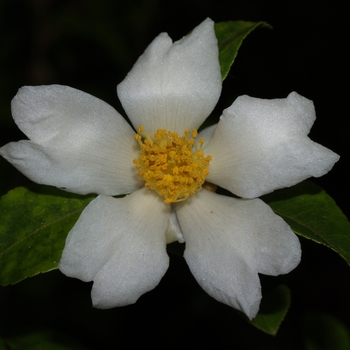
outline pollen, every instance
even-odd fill
[[[134,159],[133,162],[138,170],[138,174],[145,182],[145,186],[157,192],[161,196],[165,198],[164,203],[168,204],[183,201],[201,189],[206,177],[209,173],[208,167],[212,157],[209,155],[205,157],[202,150],[204,142],[204,138],[200,138],[197,143],[195,139],[198,135],[197,130],[185,130],[183,136],[180,138],[176,132],[169,131],[159,128],[152,139],[145,131],[143,126],[139,126],[135,139],[139,144],[140,148],[139,159]]]

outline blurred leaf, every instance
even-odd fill
[[[2,338],[0,338],[0,350],[6,350],[5,344]]]
[[[262,199],[268,203],[277,215],[281,216],[291,227],[295,233],[331,248],[341,256],[350,264],[350,224],[348,220],[334,201],[323,189],[313,183],[308,181],[303,182],[290,188],[284,189],[262,197]]]
[[[256,22],[234,21],[227,22],[223,22],[215,23],[215,30],[216,36],[218,40],[219,52],[219,57],[221,69],[222,79],[223,81],[225,79],[236,57],[243,40],[245,39],[247,35],[259,26],[263,27],[267,27],[271,28],[267,23],[263,22]]]
[[[290,301],[291,297],[289,288],[284,285],[280,285],[267,293],[263,296],[261,304],[259,313],[250,323],[257,328],[271,335],[276,335],[279,328],[286,315],[290,305]]]
[[[42,272],[46,272],[56,268],[59,262],[67,234],[73,226],[82,211],[94,197],[88,196],[80,196],[67,193],[52,187],[37,185],[33,185],[29,188],[20,187],[11,191],[0,199],[0,211],[1,215],[0,230],[0,285],[13,284]]]
[[[6,341],[7,346],[6,349],[35,350],[82,350],[86,348],[62,335],[51,331],[44,331],[40,332],[35,332],[22,335],[11,338]]]
[[[350,350],[350,335],[349,331],[340,321],[333,317],[329,315],[323,314],[315,314],[311,315],[307,315],[304,321],[305,343],[305,350]]]

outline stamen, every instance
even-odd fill
[[[201,189],[206,177],[209,172],[207,169],[212,158],[211,156],[205,157],[202,149],[205,139],[199,138],[199,147],[193,139],[198,136],[197,130],[185,130],[183,136],[180,138],[176,132],[167,131],[159,128],[154,136],[154,142],[151,138],[144,130],[144,126],[139,126],[134,139],[139,143],[141,149],[139,159],[134,159],[133,162],[138,170],[138,174],[145,182],[145,186],[155,191],[160,195],[165,198],[164,203],[170,204],[170,203],[183,201]]]

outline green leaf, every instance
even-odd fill
[[[322,314],[310,314],[305,317],[304,323],[305,343],[305,350],[350,350],[350,334],[348,329],[338,320],[330,315]]]
[[[215,23],[215,30],[216,36],[218,40],[219,52],[219,57],[221,69],[222,79],[223,81],[225,79],[236,57],[243,40],[245,39],[248,34],[258,27],[266,27],[271,28],[267,23],[263,22],[256,22],[234,21],[230,21],[228,22],[223,22]]]
[[[267,293],[263,295],[259,313],[257,315],[252,321],[249,321],[252,325],[268,334],[272,335],[276,335],[279,328],[286,315],[288,310],[290,306],[290,302],[291,298],[290,291],[288,287],[284,285],[280,285]]]
[[[309,181],[305,181],[293,187],[277,191],[261,198],[269,204],[276,214],[280,216],[290,225],[294,232],[306,238],[331,248],[341,256],[350,264],[350,224],[348,220],[334,201],[322,188]]]
[[[7,345],[7,349],[35,350],[82,350],[86,349],[75,341],[59,333],[51,331],[37,331],[29,333],[23,334],[6,340]]]
[[[38,185],[34,185],[29,188],[20,187],[11,191],[0,199],[0,211],[1,215],[0,230],[0,285],[14,284],[28,277],[57,268],[68,232],[72,228],[82,211],[94,197],[88,196],[81,196],[70,194],[52,187]]]
[[[0,350],[6,350],[6,347],[4,342],[2,338],[0,338]]]

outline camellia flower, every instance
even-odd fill
[[[168,268],[169,261],[165,244],[175,241],[186,242],[184,257],[192,273],[202,288],[214,298],[244,312],[251,319],[258,311],[261,295],[258,273],[269,275],[286,274],[298,265],[301,254],[299,240],[288,225],[257,197],[280,188],[291,186],[311,176],[317,177],[327,173],[338,159],[338,155],[309,139],[307,135],[315,119],[314,103],[293,92],[285,99],[263,100],[242,95],[223,113],[218,124],[205,130],[198,135],[196,131],[211,112],[219,99],[222,86],[217,44],[212,21],[207,19],[181,40],[173,43],[167,34],[160,34],[149,46],[117,89],[120,100],[135,130],[113,108],[93,96],[66,86],[53,85],[21,88],[11,104],[14,120],[29,139],[10,143],[1,148],[1,154],[29,178],[38,183],[52,185],[79,194],[98,193],[98,197],[88,205],[67,237],[59,268],[65,275],[93,282],[92,299],[94,307],[107,308],[134,303],[140,296],[156,286]],[[243,198],[236,198],[220,195],[209,189],[213,183]],[[122,198],[112,198],[122,194],[129,194]]]

